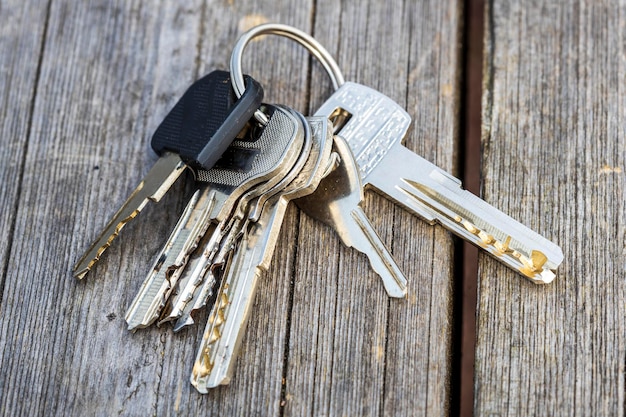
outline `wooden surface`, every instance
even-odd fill
[[[555,2],[528,2],[516,0],[491,0],[487,9],[483,109],[483,197],[561,245],[566,257],[553,284],[544,287],[522,280],[483,256],[480,263],[475,384],[475,416],[530,415],[624,416],[626,409],[625,367],[626,357],[625,187],[626,183],[626,7],[624,2],[609,1]]]
[[[128,333],[123,316],[188,196],[190,185],[177,184],[158,205],[151,204],[122,233],[84,282],[72,279],[71,267],[156,159],[148,144],[153,131],[191,81],[212,70],[226,67],[231,48],[239,34],[253,24],[274,21],[290,24],[316,36],[335,56],[347,79],[375,87],[405,106],[415,122],[404,144],[453,173],[457,163],[461,15],[458,1],[333,2],[329,1],[126,1],[0,0],[0,227],[0,265],[2,272],[0,318],[0,415],[30,415],[446,415],[450,408],[454,241],[444,229],[430,226],[378,196],[368,195],[364,207],[411,281],[407,300],[389,300],[363,255],[342,246],[332,231],[290,207],[270,271],[262,281],[231,385],[199,395],[188,381],[203,324],[174,335],[168,327]],[[245,70],[264,84],[267,101],[287,104],[310,115],[332,91],[328,78],[304,50],[289,42],[269,38],[250,46],[244,58]]]

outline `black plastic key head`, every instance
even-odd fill
[[[162,122],[153,136],[151,144],[155,152],[160,155],[167,150],[179,154],[182,160],[195,169],[210,169],[222,155],[251,118],[262,102],[263,92],[261,85],[249,76],[245,76],[246,90],[238,100],[233,90],[229,71],[214,71],[193,83]]]

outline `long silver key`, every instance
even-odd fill
[[[268,269],[289,201],[312,192],[318,185],[330,159],[332,143],[332,132],[327,118],[311,117],[309,121],[314,139],[312,149],[308,159],[296,178],[279,193],[267,199],[258,215],[258,220],[250,224],[250,228],[245,233],[223,278],[217,298],[206,327],[192,372],[191,382],[200,392],[205,393],[209,389],[230,381],[236,357],[253,303],[255,291],[259,276]]]
[[[130,329],[146,327],[157,319],[174,286],[179,279],[183,269],[193,271],[201,257],[196,257],[188,261],[191,252],[202,235],[202,230],[206,231],[211,221],[222,226],[241,197],[250,189],[273,178],[280,164],[295,151],[287,147],[297,132],[296,127],[290,133],[286,125],[296,126],[290,115],[281,110],[275,111],[273,107],[267,105],[264,110],[271,118],[260,134],[254,129],[249,130],[246,137],[234,141],[214,167],[205,171],[198,171],[199,189],[198,203],[194,205],[188,222],[178,223],[163,251],[170,246],[177,249],[167,256],[169,261],[157,262],[158,270],[153,268],[125,316]],[[210,252],[215,245],[214,240],[209,240],[201,253]]]
[[[381,93],[363,85],[347,82],[334,93],[316,112],[317,116],[336,117],[344,121],[336,133],[347,141],[355,156],[365,187],[371,187],[432,224],[439,223],[452,232],[485,250],[503,263],[536,283],[550,283],[554,278],[556,269],[563,259],[563,253],[558,246],[498,210],[473,194],[462,189],[460,181],[400,144],[410,124],[410,116],[395,102]]]
[[[273,159],[263,159],[264,164],[267,168],[267,173],[264,177],[265,181],[247,189],[247,192],[236,202],[234,215],[241,217],[248,202],[276,186],[291,169],[297,161],[303,149],[305,138],[305,132],[301,121],[289,111],[280,107],[267,105],[273,109],[270,121],[264,130],[267,134],[265,140],[267,142],[271,141],[277,157]],[[220,245],[224,237],[228,235],[232,228],[237,226],[233,220],[233,213],[229,212],[228,216],[217,219],[220,223],[207,245],[201,248],[201,255],[193,258],[193,262],[189,263],[183,273],[184,277],[177,293],[166,311],[167,315],[161,318],[160,323],[173,320],[184,316],[183,322],[193,324],[191,314],[197,305],[195,302],[187,307],[191,300],[198,299],[197,292],[202,293],[202,300],[206,299],[215,281],[210,269],[214,262],[215,255],[220,255],[216,262],[220,264],[228,251],[220,251]],[[175,328],[180,329],[180,325]]]
[[[209,169],[236,136],[260,105],[263,94],[261,86],[251,78],[247,77],[247,88],[243,96],[236,101],[230,86],[230,73],[222,71],[214,71],[193,84],[166,117],[152,137],[152,147],[161,157],[105,227],[97,238],[74,266],[73,275],[82,280],[126,224],[138,215],[149,201],[158,202],[180,176],[188,165],[195,169]]]
[[[399,298],[405,297],[407,289],[407,280],[387,248],[375,231],[360,205],[364,197],[359,171],[349,146],[342,137],[336,136],[334,140],[334,148],[340,158],[339,165],[323,179],[318,188],[311,194],[295,201],[299,208],[308,215],[323,222],[333,228],[346,246],[354,248],[367,256],[374,271],[382,278],[383,284],[389,296]]]

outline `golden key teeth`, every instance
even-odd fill
[[[177,154],[168,152],[162,155],[126,201],[109,222],[97,238],[79,260],[73,268],[73,275],[79,279],[83,279],[127,223],[136,217],[149,201],[158,202],[180,176],[187,166]]]

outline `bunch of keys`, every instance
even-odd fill
[[[136,216],[149,200],[158,201],[187,167],[192,171],[196,189],[125,316],[130,330],[172,321],[175,331],[194,323],[195,312],[204,307],[211,309],[192,372],[191,383],[201,392],[229,382],[251,308],[258,279],[268,269],[288,204],[292,199],[305,213],[333,227],[344,244],[365,254],[391,297],[403,298],[407,291],[407,280],[360,207],[365,189],[371,188],[432,224],[437,223],[479,247],[535,283],[550,283],[564,255],[559,247],[460,187],[462,182],[401,145],[411,120],[402,107],[375,89],[345,81],[334,59],[315,39],[293,27],[277,24],[256,26],[239,38],[231,56],[230,72],[216,71],[193,84],[158,128],[152,140],[153,149],[162,156],[74,268],[74,276],[83,278],[127,222]],[[243,51],[250,40],[264,33],[285,36],[303,45],[320,61],[329,74],[336,91],[312,117],[305,117],[288,106],[261,104],[263,90],[253,78],[242,76],[241,63]]]

